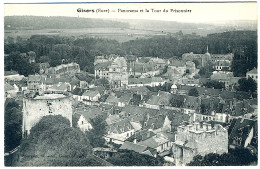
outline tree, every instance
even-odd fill
[[[18,153],[19,158],[16,164],[18,166],[84,166],[89,164],[88,160],[88,156],[92,154],[92,147],[91,147],[88,139],[85,135],[80,129],[71,127],[69,120],[65,118],[60,115],[53,115],[49,116],[45,116],[31,129],[30,134],[27,138],[23,140]]]
[[[90,122],[92,125],[93,129],[87,132],[86,133],[86,134],[89,139],[90,143],[92,147],[105,147],[105,139],[102,137],[107,133],[106,128],[106,122],[105,122],[103,117],[102,116],[98,116],[93,119],[92,118]]]
[[[225,88],[225,84],[223,82],[219,82],[215,80],[211,80],[207,82],[203,85],[208,88],[220,89]]]
[[[213,71],[214,71],[213,66],[214,65],[210,62],[209,62],[203,67],[202,67],[198,73],[201,77],[208,78],[211,76]]]
[[[199,61],[197,60],[193,60],[194,64],[195,62],[195,66],[197,69],[200,65]]]
[[[257,162],[257,156],[251,153],[248,149],[242,148],[237,148],[233,150],[231,148],[228,153],[219,154],[213,153],[206,154],[205,156],[198,155],[194,156],[193,161],[192,161],[186,165],[191,166],[243,166],[250,165],[254,162]]]
[[[19,107],[19,104],[13,100],[12,100],[6,104],[5,109],[4,122],[5,120],[4,127],[4,138],[5,152],[7,152],[11,150],[20,145],[20,143],[22,136],[22,112]]]
[[[248,79],[244,78],[239,79],[238,83],[239,85],[239,90],[241,91],[250,92],[248,91],[252,92],[255,92],[257,89],[257,85],[255,81],[250,77]]]
[[[61,60],[62,60],[60,55],[61,54],[55,51],[51,51],[49,54],[50,62],[51,63],[49,63],[51,67],[54,67],[61,64]]]
[[[159,156],[156,158],[144,154],[140,154],[136,152],[127,150],[120,150],[114,155],[106,160],[116,166],[162,166],[164,162],[163,158]]]
[[[199,93],[197,89],[195,88],[193,88],[189,90],[188,95],[191,96],[195,96],[195,97],[199,96]]]
[[[109,88],[109,81],[108,80],[104,78],[99,78],[101,79],[97,79],[94,81],[94,85],[97,86],[103,86],[107,88]]]

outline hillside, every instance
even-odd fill
[[[80,18],[76,17],[65,17],[53,16],[49,17],[39,16],[5,16],[4,21],[5,30],[6,29],[70,29],[91,28],[128,28],[129,24],[124,22],[114,21],[112,21],[100,19]]]

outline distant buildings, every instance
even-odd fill
[[[207,50],[205,54],[194,54],[193,52],[189,53],[186,53],[182,55],[182,60],[185,61],[195,61],[198,63],[198,67],[200,68],[206,66],[206,64],[210,62],[213,64],[213,68],[216,70],[223,70],[228,71],[226,70],[231,70],[231,65],[234,55],[233,53],[225,54],[211,54],[208,52],[208,48],[207,46]]]
[[[70,75],[70,76],[74,76],[75,74],[80,72],[80,68],[78,64],[76,63],[70,63],[68,64],[62,64],[55,67],[46,68],[45,73],[49,77],[53,78],[57,78],[66,77]]]
[[[113,88],[124,87],[128,84],[128,80],[127,63],[124,57],[116,56],[115,57],[111,57],[108,59],[103,58],[99,58],[94,62],[96,63],[95,68],[95,77],[104,78],[108,80],[110,84]]]

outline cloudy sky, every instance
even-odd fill
[[[170,21],[193,22],[210,22],[232,20],[257,20],[257,3],[251,2],[244,3],[238,2],[240,3],[67,3],[45,4],[4,4],[4,16],[17,15],[25,15],[48,16],[71,16],[75,17],[98,18],[109,18],[132,19],[142,19],[163,20]],[[191,12],[179,13],[171,12],[171,8],[173,10],[191,10]],[[137,10],[140,12],[119,12],[119,10]],[[78,12],[78,9],[83,9],[90,12]],[[104,12],[97,12],[99,8]],[[156,10],[158,12],[152,12],[152,9]],[[168,12],[163,12],[164,9],[168,10]],[[109,13],[104,11],[109,9]],[[140,10],[145,10],[141,13]]]

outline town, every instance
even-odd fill
[[[155,57],[138,57],[134,55],[119,56],[115,54],[96,56],[94,62],[94,73],[91,74],[81,70],[79,64],[73,62],[60,64],[52,68],[48,62],[36,62],[36,54],[33,50],[19,55],[30,64],[36,64],[38,72],[27,77],[15,71],[5,71],[5,103],[17,102],[22,113],[22,137],[25,139],[29,137],[43,117],[53,116],[51,117],[61,116],[69,121],[69,127],[75,127],[86,133],[92,130],[97,131],[98,125],[103,124],[103,133],[92,133],[100,136],[106,141],[93,146],[92,152],[94,156],[100,160],[102,164],[114,165],[106,161],[124,150],[129,150],[139,154],[162,159],[161,165],[189,165],[197,155],[204,156],[211,153],[222,154],[240,148],[247,149],[251,154],[256,155],[258,135],[257,126],[257,98],[256,91],[238,91],[234,89],[242,85],[240,78],[257,84],[257,69],[248,70],[245,77],[234,77],[231,67],[234,55],[233,53],[221,54],[211,54],[209,47],[205,45],[206,53],[196,54],[192,52],[183,54],[180,59],[172,58],[166,59]],[[214,70],[209,78],[196,77],[209,65]],[[88,76],[91,80],[81,78]],[[8,151],[5,155],[12,153]]]
[[[50,3],[46,4],[42,3],[4,3],[4,34],[2,56],[4,63],[3,79],[4,137],[4,167],[102,167],[106,166],[119,167],[152,166],[163,167],[210,166],[258,166],[258,19],[256,2],[188,3],[169,2],[103,3]]]

